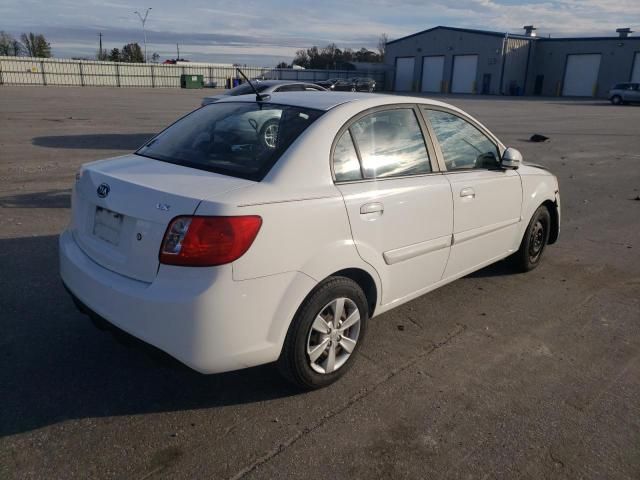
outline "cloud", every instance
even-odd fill
[[[155,51],[173,51],[175,43],[181,43],[181,53],[203,60],[209,55],[245,55],[248,50],[257,55],[267,55],[290,60],[296,49],[335,42],[342,47],[358,48],[362,47],[375,48],[378,36],[385,31],[392,39],[439,25],[518,32],[524,24],[536,24],[541,35],[565,36],[574,35],[613,35],[616,27],[631,26],[640,29],[640,0],[554,0],[532,1],[510,0],[459,0],[455,2],[427,0],[289,0],[245,0],[238,2],[223,0],[148,0],[144,4],[152,7],[147,24],[149,41]],[[83,51],[89,56],[95,51],[98,31],[103,32],[106,44],[117,46],[133,41],[143,42],[140,22],[132,12],[137,9],[120,0],[4,0],[0,5],[1,28],[16,33],[27,30],[44,32],[50,40],[57,55],[68,55],[72,44],[74,52]]]

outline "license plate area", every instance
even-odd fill
[[[115,246],[119,245],[123,221],[123,215],[99,206],[96,206],[94,221],[93,232],[94,236],[106,242]]]

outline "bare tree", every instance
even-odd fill
[[[28,34],[23,33],[21,36],[22,43],[27,54],[32,57],[48,58],[51,57],[51,47],[42,34],[35,34],[31,32]]]
[[[20,42],[15,39],[12,35],[4,31],[0,31],[0,55],[5,56],[19,56],[22,50]]]
[[[382,33],[379,37],[378,44],[378,52],[380,59],[381,62],[385,62],[384,61],[386,50],[386,45],[388,42],[388,37],[386,33]]]

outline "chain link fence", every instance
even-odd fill
[[[47,59],[27,57],[14,57],[0,56],[0,85],[47,85],[72,86],[140,87],[179,88],[181,75],[202,75],[206,87],[228,88],[233,85],[233,79],[239,78],[236,68],[228,65],[210,64],[180,64],[176,65],[141,63],[128,63],[59,59]],[[384,84],[385,71],[332,70],[277,69],[249,66],[242,66],[242,70],[250,78],[307,81],[318,81],[333,78],[349,78],[359,76],[372,77],[381,88]]]

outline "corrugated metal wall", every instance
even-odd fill
[[[203,76],[205,84],[215,84],[223,89],[228,78],[237,78],[236,67],[212,64],[208,66],[203,64],[189,65],[141,64],[61,59],[46,59],[23,57],[10,57],[0,56],[0,85],[49,85],[82,86],[135,87],[162,87],[175,88],[180,87],[180,78],[182,74]],[[250,78],[316,81],[331,78],[347,78],[359,76],[372,77],[382,89],[386,73],[377,71],[318,70],[276,69],[243,65],[242,70]]]
[[[520,95],[524,94],[527,65],[529,61],[531,40],[517,38],[508,38],[505,45],[505,64],[503,78],[502,93],[509,95]]]

